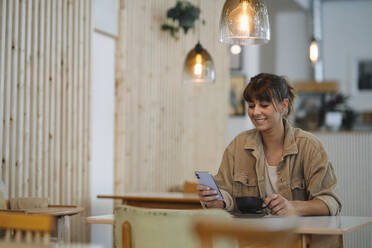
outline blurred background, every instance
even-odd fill
[[[89,241],[110,247],[112,243],[112,227],[103,225],[88,226],[85,222],[85,216],[113,213],[113,200],[97,199],[97,194],[119,194],[129,192],[161,192],[179,189],[185,180],[194,181],[193,171],[198,170],[217,172],[224,149],[236,134],[253,127],[248,118],[245,104],[241,99],[241,92],[251,77],[261,72],[273,73],[286,76],[299,93],[291,123],[313,133],[322,141],[328,152],[339,180],[337,191],[343,201],[343,215],[372,216],[371,176],[372,118],[372,31],[372,0],[266,0],[271,28],[271,41],[266,45],[233,47],[218,42],[219,22],[224,0],[189,1],[201,8],[200,18],[205,24],[197,22],[195,29],[178,33],[178,40],[160,27],[167,22],[166,11],[176,4],[175,0],[141,0],[19,1],[1,0],[0,5],[0,71],[1,101],[0,150],[2,159],[0,178],[6,186],[8,197],[25,196],[49,197],[51,204],[73,204],[85,207],[84,216],[72,218],[72,234],[73,241]],[[199,40],[212,57],[215,69],[215,82],[207,84],[183,84],[183,64],[188,53]],[[345,237],[345,247],[371,247],[371,228],[366,228]],[[314,38],[319,44],[318,62],[314,64],[309,60],[309,45]]]

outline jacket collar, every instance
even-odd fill
[[[286,155],[297,154],[298,152],[298,148],[296,142],[295,143],[294,129],[288,122],[285,118],[283,121],[284,127],[285,132],[284,143],[283,157],[288,156]],[[252,150],[253,150],[253,155],[257,156],[258,158],[259,153],[263,151],[263,145],[261,133],[255,129],[251,136],[248,137],[245,144],[245,149]]]

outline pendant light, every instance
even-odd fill
[[[184,79],[184,83],[211,83],[215,82],[215,73],[214,64],[212,59],[210,55],[202,46],[199,41],[194,48],[190,51],[186,57],[184,64],[184,70],[183,75]]]
[[[195,46],[187,55],[184,64],[183,75],[184,83],[215,83],[215,70],[213,61],[210,55],[207,50],[203,48],[200,42],[200,22],[199,27],[198,33],[199,41]],[[199,9],[200,7],[200,0],[199,1]]]
[[[318,62],[319,54],[319,47],[317,41],[313,38],[311,41],[309,48],[309,58],[312,64],[316,64],[317,60]]]
[[[312,0],[312,6],[310,18],[312,27],[312,37],[311,42],[309,48],[309,58],[312,63],[314,81],[319,82],[324,82],[324,69],[322,55],[322,0]]]
[[[270,29],[268,12],[265,3],[261,0],[226,0],[222,12],[220,19],[220,34],[219,41],[224,43],[244,45],[259,44],[264,44],[269,42],[270,38]]]

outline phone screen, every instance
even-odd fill
[[[213,190],[216,190],[218,194],[218,200],[223,200],[223,197],[214,179],[213,175],[208,172],[195,171],[195,174],[199,182],[199,184],[207,186]]]

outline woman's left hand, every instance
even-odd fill
[[[279,194],[271,194],[264,199],[264,205],[268,207],[271,211],[271,214],[280,216],[287,215],[291,214],[294,210],[293,206],[292,205],[289,201]]]

